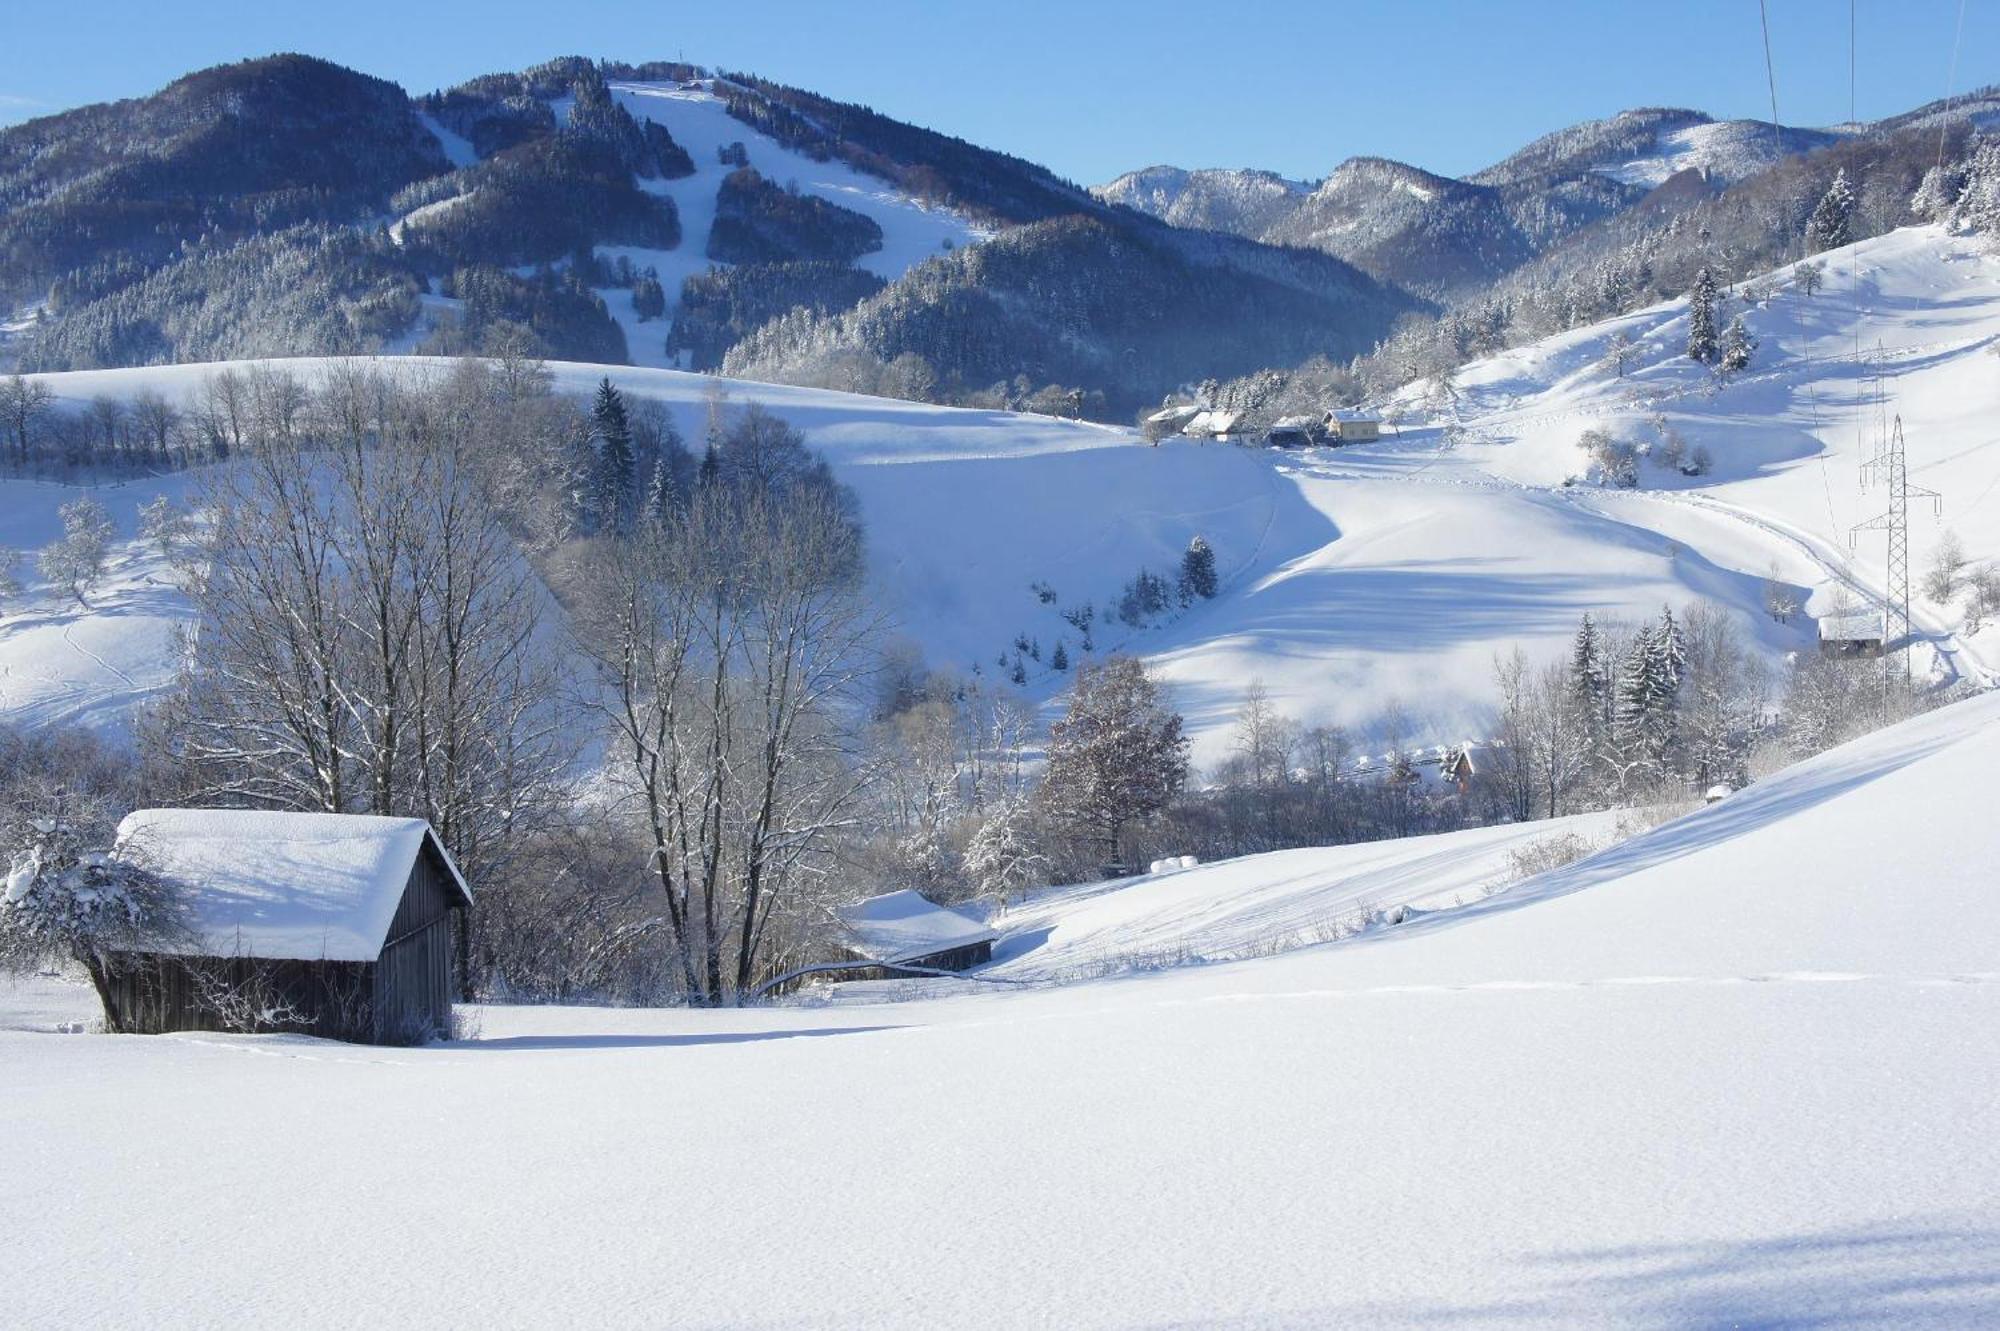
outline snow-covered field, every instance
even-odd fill
[[[1981,698],[1848,745],[1598,856],[1481,902],[1281,957],[1086,983],[901,1003],[719,1012],[486,1008],[479,1040],[415,1050],[361,1049],[287,1038],[94,1036],[0,1031],[0,1231],[8,1234],[9,1317],[25,1325],[418,1322],[437,1325],[1207,1325],[1978,1326],[2000,1318],[2000,976],[1989,775],[2000,758],[2000,698]],[[63,998],[44,985],[0,994],[8,1025],[46,1028],[64,1019]]]

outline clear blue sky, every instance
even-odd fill
[[[1014,0],[976,6],[903,0],[484,0],[6,0],[0,27],[0,123],[151,90],[196,67],[285,49],[313,53],[422,90],[561,54],[636,60],[671,57],[760,73],[1029,158],[1088,184],[1147,163],[1260,166],[1311,179],[1356,153],[1395,157],[1444,174],[1470,173],[1549,129],[1639,105],[1689,105],[1723,116],[1769,116],[1757,0],[1551,0],[1533,4],[1491,0],[1227,0],[1207,3]],[[1876,118],[1944,95],[1961,0],[1859,0],[1858,114]],[[1769,0],[1780,113],[1789,124],[1829,124],[1848,116],[1848,5],[1841,0]],[[2000,80],[2000,3],[1967,0],[1955,91]]]

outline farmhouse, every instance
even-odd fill
[[[1244,413],[1233,409],[1215,408],[1202,411],[1193,417],[1184,428],[1183,433],[1190,437],[1222,438],[1236,433],[1242,423]]]
[[[1847,657],[1851,656],[1878,657],[1884,653],[1883,630],[1880,617],[1872,611],[1857,611],[1829,615],[1818,620],[1821,655],[1832,657]]]
[[[990,961],[997,933],[971,912],[938,905],[913,890],[901,890],[861,900],[840,908],[836,914],[848,932],[848,952],[857,962],[874,963],[885,977],[931,970],[961,970]]]
[[[1204,413],[1204,408],[1194,404],[1180,404],[1166,406],[1148,416],[1147,422],[1159,436],[1183,433],[1191,422]]]
[[[1322,421],[1312,416],[1296,415],[1281,418],[1272,424],[1266,435],[1266,443],[1274,447],[1304,447],[1322,443],[1326,435]]]
[[[1336,445],[1376,441],[1380,436],[1381,421],[1378,416],[1364,411],[1343,408],[1327,411],[1324,420],[1324,433]]]
[[[278,1030],[366,1043],[415,1043],[448,1033],[451,1019],[454,917],[472,904],[467,886],[435,834],[423,819],[235,810],[147,809],[128,815],[118,829],[118,853],[175,883],[186,906],[187,936],[156,952],[114,956],[108,1017],[114,1028],[137,1033],[191,1030]]]

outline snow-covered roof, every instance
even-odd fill
[[[852,950],[869,960],[885,963],[907,961],[996,939],[998,933],[976,914],[934,903],[915,891],[906,889],[861,900],[838,908],[836,914],[849,933]]]
[[[425,819],[259,811],[160,808],[135,811],[119,824],[118,852],[180,883],[202,952],[300,960],[373,961],[378,957],[418,856],[428,840],[451,882],[469,905],[471,893]]]
[[[1271,427],[1271,431],[1309,431],[1321,424],[1320,418],[1308,415],[1289,415],[1276,420]]]
[[[1234,432],[1242,418],[1243,412],[1224,409],[1209,409],[1199,413],[1185,426],[1188,434],[1223,435]]]
[[[1872,611],[1855,611],[1828,615],[1817,621],[1821,640],[1847,641],[1876,640],[1884,636],[1880,616]]]
[[[1355,408],[1337,408],[1326,413],[1329,419],[1343,423],[1380,423],[1380,417],[1375,413]]]
[[[1202,413],[1204,408],[1193,404],[1178,404],[1164,407],[1147,418],[1149,421],[1159,423],[1178,423],[1186,421]]]

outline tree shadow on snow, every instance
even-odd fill
[[[2000,1233],[1977,1225],[1938,1224],[1874,1226],[1764,1237],[1572,1250],[1523,1259],[1539,1286],[1484,1302],[1375,1304],[1318,1309],[1300,1316],[1299,1325],[1374,1321],[1457,1327],[1530,1324],[1756,1328],[1766,1331],[1834,1327],[1971,1327],[2000,1323]]]

